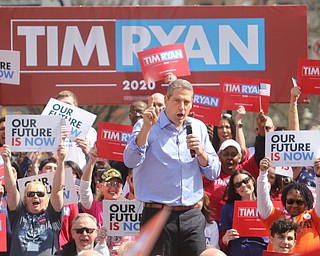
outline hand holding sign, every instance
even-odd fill
[[[257,116],[256,118],[256,122],[258,129],[258,134],[261,136],[265,136],[266,130],[265,131],[266,127],[267,118],[262,109]]]
[[[260,168],[258,168],[262,171],[267,171],[269,169],[270,165],[270,159],[266,157],[264,157],[260,162]]]
[[[238,110],[237,108],[237,113],[235,119],[236,124],[238,124],[242,121],[241,120],[246,113],[246,110],[244,106],[239,106]]]
[[[314,171],[316,175],[316,176],[320,176],[320,158],[318,158],[314,163]]]
[[[98,155],[98,151],[96,146],[96,142],[92,148],[91,148],[89,152],[90,158],[91,159],[93,159],[95,161]]]
[[[65,146],[63,142],[61,142],[58,147],[57,156],[59,161],[62,161],[60,162],[64,161],[66,154],[66,150]]]
[[[90,150],[90,149],[87,142],[85,138],[81,137],[77,137],[74,141],[76,142],[77,147],[79,147],[85,155],[89,155],[88,154]]]
[[[170,72],[166,74],[164,79],[164,83],[169,84],[171,82],[176,80],[178,78],[172,73]]]
[[[4,163],[8,163],[9,160],[10,162],[11,154],[11,150],[10,150],[8,145],[6,144],[4,144],[2,148],[2,150],[1,155],[4,162]]]
[[[229,229],[229,231],[228,229],[222,238],[222,241],[224,245],[228,245],[231,240],[234,240],[240,237],[238,231],[235,229]]]
[[[290,102],[296,103],[298,100],[301,94],[301,88],[297,86],[295,88],[294,86],[291,90],[291,100]]]

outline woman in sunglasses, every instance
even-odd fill
[[[83,211],[90,214],[96,218],[98,227],[101,227],[101,229],[105,229],[103,226],[103,200],[126,200],[122,195],[123,181],[121,173],[117,170],[113,168],[108,169],[103,171],[100,175],[99,181],[96,186],[97,190],[95,199],[90,187],[92,182],[92,175],[94,167],[96,163],[98,151],[95,145],[90,151],[89,154],[90,155],[89,160],[84,170],[80,183],[80,199]],[[107,245],[110,251],[110,255],[117,255],[117,249],[126,239],[131,240],[135,238],[130,236],[126,237],[112,236],[108,236],[107,241]]]
[[[284,210],[276,209],[272,203],[269,195],[267,174],[270,166],[270,159],[265,157],[260,162],[260,174],[258,178],[258,209],[260,217],[267,230],[269,230],[273,222],[278,219],[288,219],[298,224],[300,228],[297,234],[296,244],[292,251],[292,252],[301,254],[320,249],[320,238],[319,234],[320,228],[320,200],[317,199],[314,207],[314,199],[313,195],[307,186],[301,183],[292,182],[285,186],[282,192],[281,200],[284,208]],[[316,174],[315,180],[316,186],[316,197],[320,199],[320,157],[314,163],[314,170]],[[270,243],[267,250],[272,250],[272,246]]]
[[[7,203],[9,219],[12,230],[12,234],[11,255],[22,255],[26,256],[45,255],[53,255],[58,248],[58,237],[61,227],[61,222],[63,203],[63,191],[65,178],[64,167],[64,160],[66,153],[64,144],[60,144],[58,150],[58,165],[54,175],[50,200],[47,194],[45,186],[39,181],[34,181],[27,184],[22,199],[20,198],[20,194],[17,188],[16,179],[13,174],[10,158],[11,158],[11,151],[8,145],[3,145],[2,156],[4,163],[4,178],[6,186],[8,199]]]
[[[255,180],[252,175],[248,172],[242,169],[240,170],[234,171],[230,178],[229,185],[227,191],[227,200],[226,204],[222,207],[220,219],[220,238],[220,248],[229,256],[257,256],[262,255],[263,250],[267,248],[268,241],[268,237],[241,237],[236,229],[233,229],[234,202],[237,200],[256,201],[256,184]]]

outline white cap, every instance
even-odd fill
[[[229,147],[233,147],[237,149],[237,150],[241,157],[242,153],[241,155],[241,148],[239,144],[239,143],[232,139],[228,139],[222,143],[219,149],[218,153],[220,153],[224,150]]]

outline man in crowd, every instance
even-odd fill
[[[134,126],[137,121],[143,118],[143,113],[147,107],[147,105],[145,102],[141,101],[134,101],[130,106],[129,114],[129,118],[132,126]],[[126,181],[128,173],[128,168],[123,162],[111,160],[109,162],[112,167],[120,171],[122,176],[122,178],[125,182]],[[128,184],[124,186],[124,194],[126,194],[129,192],[129,188]]]
[[[129,118],[132,126],[135,125],[135,124],[138,120],[142,118],[143,113],[147,107],[147,104],[145,102],[141,101],[134,101],[130,106],[129,114]]]
[[[83,251],[89,250],[93,250],[105,256],[110,256],[109,250],[106,244],[106,233],[104,229],[100,233],[99,240],[99,244],[95,241],[98,235],[98,229],[96,219],[92,215],[85,213],[81,213],[73,219],[72,226],[72,239],[68,243],[64,245],[62,250],[56,252],[55,255],[70,256],[74,256]]]

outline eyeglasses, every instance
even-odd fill
[[[27,197],[34,197],[36,195],[39,197],[44,197],[45,196],[45,192],[41,191],[33,192],[35,191],[30,191],[26,193]]]
[[[304,200],[295,200],[291,198],[289,199],[287,199],[286,202],[288,205],[293,205],[295,203],[299,206],[301,206],[305,203]]]
[[[144,110],[138,109],[133,109],[129,111],[133,114],[137,114],[142,115],[144,112]]]
[[[243,185],[241,184],[245,184],[245,185],[249,183],[251,179],[252,178],[248,177],[239,182],[234,183],[234,186],[237,188],[239,188]]]
[[[77,228],[79,229],[74,229],[77,234],[83,234],[84,232],[85,230],[87,234],[91,234],[97,229],[93,228]]]
[[[123,185],[122,184],[121,182],[111,181],[107,181],[109,182],[105,182],[104,181],[103,186],[108,187],[113,187],[118,188]]]
[[[270,130],[275,127],[273,126],[265,126],[267,132],[268,131]]]
[[[228,152],[224,153],[223,152],[222,156],[227,158],[231,157],[232,158],[236,157],[239,153],[235,152],[227,153]]]

